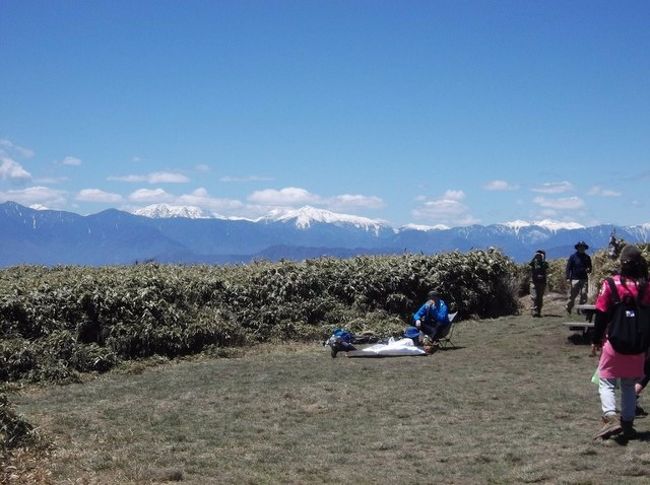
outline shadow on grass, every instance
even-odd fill
[[[619,446],[627,446],[631,441],[648,442],[650,441],[650,432],[638,432],[636,437],[632,438],[626,438],[622,435],[618,435],[612,438],[612,441],[616,442]]]
[[[650,432],[638,432],[638,434],[636,440],[643,442],[649,442],[650,440]]]
[[[441,347],[437,349],[434,353],[434,354],[438,352],[443,352],[459,350],[465,349],[467,347],[461,346],[449,346],[447,347]]]
[[[574,333],[567,337],[567,341],[574,344],[575,345],[589,345],[592,343],[592,339],[591,335],[585,335],[578,333]]]

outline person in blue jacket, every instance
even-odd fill
[[[440,333],[444,328],[450,324],[448,317],[448,307],[437,291],[430,291],[427,296],[427,300],[413,316],[414,325],[421,330],[424,334],[429,336],[432,340],[436,340],[436,335]]]

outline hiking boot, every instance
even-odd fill
[[[607,439],[610,437],[621,433],[623,430],[620,419],[616,414],[611,414],[613,415],[602,416],[602,426],[599,432],[594,436],[594,440],[602,439],[603,440]]]
[[[637,437],[638,435],[637,431],[633,428],[633,421],[625,421],[621,420],[620,423],[622,430],[623,435],[622,433],[623,438],[628,439],[633,439]]]

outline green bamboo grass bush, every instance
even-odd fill
[[[0,390],[0,458],[4,458],[9,450],[24,445],[30,444],[33,438],[33,426],[26,421],[23,417],[17,414],[9,402],[5,394]]]
[[[609,258],[606,251],[598,251],[592,256],[592,260],[594,268],[592,274],[592,281],[598,285],[607,277],[620,271],[620,261],[618,258],[614,259]],[[650,244],[642,244],[637,245],[646,261],[650,261]]]
[[[494,317],[517,313],[517,265],[496,250],[433,255],[363,256],[347,259],[323,258],[301,262],[278,262],[258,261],[247,265],[227,266],[181,266],[152,264],[95,268],[81,267],[14,267],[0,271],[0,377],[9,380],[19,379],[64,381],[77,379],[81,372],[103,372],[126,360],[158,355],[169,358],[201,352],[207,348],[235,346],[278,339],[307,340],[321,339],[338,326],[354,326],[354,331],[369,330],[383,336],[400,331],[431,289],[438,289],[461,316]]]
[[[592,263],[593,269],[590,278],[590,289],[591,299],[593,300],[604,279],[620,271],[620,262],[619,258],[613,259],[609,257],[606,250],[598,250],[592,256]],[[570,288],[565,278],[565,270],[568,257],[566,258],[562,258],[548,261],[549,265],[547,285],[547,292],[552,292],[566,294]],[[529,294],[530,274],[530,270],[527,263],[518,265],[517,269],[518,291],[520,297]],[[636,246],[638,246],[646,260],[650,262],[650,244],[641,244]]]
[[[547,283],[546,292],[560,293],[563,294],[567,293],[569,288],[565,278],[565,270],[568,257],[566,258],[553,259],[547,261],[549,265],[547,276]],[[520,297],[530,294],[530,282],[531,280],[529,263],[519,264],[517,270],[518,292]]]

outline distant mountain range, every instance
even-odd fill
[[[112,209],[86,216],[64,211],[31,209],[13,202],[0,203],[0,266],[27,264],[55,265],[60,264],[98,265],[125,264],[153,260],[164,263],[242,263],[257,259],[286,259],[299,260],[323,256],[346,257],[362,254],[393,254],[405,252],[421,252],[426,254],[456,250],[464,251],[496,247],[517,261],[527,261],[537,248],[545,249],[549,258],[565,257],[574,251],[573,246],[579,240],[586,240],[592,249],[605,248],[612,231],[628,242],[647,242],[650,238],[650,224],[627,226],[604,225],[585,227],[574,223],[560,224],[549,221],[534,223],[519,221],[503,224],[456,227],[411,225],[394,228],[382,221],[306,207],[290,212],[274,213],[255,220],[228,218],[193,207],[161,205],[150,206],[132,213]]]

